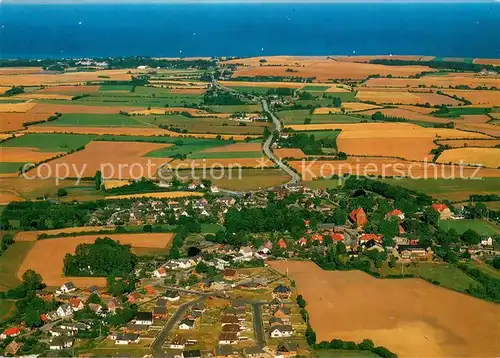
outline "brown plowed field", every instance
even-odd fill
[[[230,152],[256,152],[261,151],[262,147],[260,143],[235,143],[233,144],[232,144],[210,148],[202,151],[199,153],[209,153]]]
[[[426,85],[427,87],[434,86],[447,89],[451,86],[464,85],[474,88],[478,86],[495,87],[500,87],[500,78],[484,77],[456,76],[425,76],[418,79],[394,78],[371,78],[365,83],[369,87],[396,87],[405,88],[408,86],[416,88],[420,85]]]
[[[48,230],[34,231],[23,231],[16,233],[15,238],[14,236],[16,242],[37,241],[39,235],[44,234],[51,235],[55,235],[63,233],[76,233],[98,231],[107,230],[112,231],[116,228],[114,227],[90,226],[86,226],[84,227],[73,227],[61,229]]]
[[[13,98],[20,99],[26,99],[24,100],[30,99],[51,100],[62,100],[71,101],[73,97],[72,95],[63,94],[49,93],[41,93],[35,92],[33,93],[26,93],[18,95],[17,95]]]
[[[57,112],[63,114],[75,113],[82,114],[116,114],[123,110],[127,112],[132,111],[139,109],[137,107],[123,106],[116,107],[106,106],[91,106],[68,104],[37,103],[35,107],[30,112],[37,113],[53,113]]]
[[[170,243],[174,235],[169,233],[127,234],[118,234],[111,233],[105,234],[65,238],[48,239],[36,241],[34,245],[25,258],[16,275],[21,278],[23,273],[29,269],[35,270],[36,272],[40,273],[45,283],[50,287],[59,286],[66,282],[71,281],[79,288],[84,288],[93,285],[102,286],[106,286],[106,278],[80,277],[67,277],[63,276],[64,258],[67,253],[74,254],[76,247],[80,244],[84,243],[91,244],[99,237],[109,237],[123,244],[128,244],[135,248],[166,248]],[[50,265],[46,264],[50,261]]]
[[[274,154],[279,158],[305,158],[306,156],[302,150],[297,148],[283,148],[281,149],[276,149],[274,150]]]
[[[21,103],[0,103],[0,112],[3,113],[11,112],[20,113],[24,113],[33,108],[36,104],[36,103],[28,101],[27,102]]]
[[[477,58],[473,60],[473,63],[480,64],[488,64],[493,65],[500,66],[500,59],[491,59]]]
[[[431,106],[444,104],[449,105],[459,105],[461,102],[452,98],[445,96],[433,93],[412,92],[404,91],[397,92],[393,91],[378,91],[362,90],[357,93],[356,97],[361,101],[367,101],[382,104],[422,104],[429,103]]]
[[[382,108],[384,109],[371,110],[360,112],[359,114],[367,115],[371,115],[377,112],[380,112],[387,116],[392,117],[397,117],[406,119],[411,120],[434,123],[447,123],[451,121],[449,119],[434,117],[433,116],[416,112],[402,108]]]
[[[0,113],[0,131],[5,132],[19,130],[23,128],[23,123],[29,122],[40,121],[44,121],[51,115],[47,113],[33,113],[31,110],[25,113]]]
[[[275,165],[272,161],[265,158],[262,162],[262,158],[227,158],[205,159],[198,159],[190,160],[192,159],[182,160],[175,160],[169,163],[170,167],[173,168],[185,169],[190,168],[201,168],[206,167],[208,171],[212,167],[215,169],[219,168],[223,168],[234,167],[232,168],[245,167],[257,168],[266,167],[271,167]]]
[[[304,87],[304,83],[292,82],[257,82],[235,81],[220,81],[221,85],[229,87],[258,87],[281,88],[294,88],[298,89]]]
[[[206,89],[202,88],[174,88],[169,91],[169,93],[178,94],[204,94],[206,91]]]
[[[360,341],[366,338],[372,339],[376,345],[384,346],[401,357],[420,357],[424,358],[447,357],[496,357],[500,349],[500,341],[498,340],[500,309],[499,305],[478,299],[436,286],[419,279],[377,279],[359,271],[325,271],[309,261],[271,261],[270,266],[288,275],[296,284],[296,289],[308,303],[307,308],[311,325],[317,335],[317,341],[329,341],[334,338],[352,341]]]
[[[131,142],[125,143],[112,141],[108,142],[102,141],[97,141],[87,144],[85,149],[65,156],[46,163],[45,167],[50,167],[52,176],[56,175],[56,170],[57,166],[61,167],[67,165],[69,169],[68,177],[79,177],[78,172],[83,170],[82,175],[85,177],[93,177],[97,171],[101,170],[103,177],[107,178],[126,179],[134,178],[139,179],[143,176],[151,178],[156,174],[156,170],[163,164],[171,160],[168,158],[148,158],[144,157],[147,153],[167,147],[171,146],[171,144],[164,144],[140,142]],[[47,174],[48,168],[40,169],[42,176]],[[150,162],[150,170],[147,169]]]
[[[114,80],[127,81],[131,79],[132,75],[126,73],[130,70],[124,69],[126,70],[107,70],[92,72],[75,72],[59,74],[47,73],[12,75],[5,75],[0,73],[0,86],[17,86],[21,85],[28,86],[34,86],[56,84],[64,84],[83,83],[89,81],[102,81],[106,80],[110,81]],[[108,76],[105,78],[98,76]]]
[[[473,90],[445,90],[443,92],[452,96],[455,95],[460,98],[464,98],[470,102],[475,105],[496,106],[500,106],[500,91],[495,91]]]
[[[132,194],[126,195],[108,196],[104,199],[112,200],[119,199],[142,198],[173,198],[196,197],[201,197],[205,194],[200,192],[180,191],[175,192],[160,192],[152,193]]]
[[[363,176],[377,175],[385,177],[410,177],[414,179],[437,178],[460,178],[460,166],[452,167],[448,165],[431,163],[403,161],[399,159],[370,157],[350,157],[346,161],[308,161],[303,164],[302,161],[290,161],[289,164],[297,170],[302,176],[303,180],[308,181],[316,178],[329,177],[333,175],[352,174]],[[463,168],[464,177],[469,178],[475,174],[474,178],[487,177],[500,177],[500,170],[494,169],[482,168],[476,173],[477,168],[469,167]]]
[[[0,205],[6,205],[11,202],[18,201],[23,201],[25,200],[14,191],[6,190],[0,190]]]
[[[1,162],[27,162],[36,163],[56,156],[63,153],[59,152],[40,152],[37,148],[17,147],[4,147],[0,148],[1,158],[0,157]]]
[[[0,75],[18,75],[25,74],[40,73],[43,69],[40,67],[2,67],[4,68],[0,68]]]

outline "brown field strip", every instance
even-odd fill
[[[486,139],[480,140],[482,139],[460,139],[458,140],[439,140],[437,144],[443,145],[447,145],[453,148],[472,147],[483,147],[485,148],[499,146],[500,144],[500,139],[492,139],[490,140]]]
[[[31,109],[36,105],[36,103],[28,101],[27,102],[21,103],[0,103],[0,113],[5,112],[25,113],[26,112]]]
[[[130,181],[126,180],[115,180],[109,179],[111,180],[105,180],[104,182],[104,186],[105,190],[109,190],[115,188],[122,187],[130,184]]]
[[[431,108],[419,106],[405,105],[401,105],[397,107],[403,109],[410,111],[415,112],[422,114],[428,114],[436,110],[435,108]]]
[[[96,81],[103,82],[104,80],[111,81],[115,80],[120,81],[126,81],[131,80],[133,74],[128,74],[129,70],[125,69],[123,70],[107,70],[92,72],[71,72],[59,74],[49,73],[26,74],[16,75],[4,75],[0,73],[0,86],[17,86],[21,85],[28,86],[35,86],[39,85],[83,83],[89,81]],[[107,76],[104,78],[99,76]]]
[[[141,198],[172,198],[195,197],[201,197],[205,194],[200,192],[178,191],[173,192],[160,192],[152,193],[132,194],[126,195],[108,196],[104,198],[110,200],[120,199]]]
[[[100,86],[95,85],[67,86],[59,85],[61,86],[51,86],[43,88],[35,92],[38,93],[48,94],[57,93],[71,93],[75,95],[79,94],[90,93],[94,93],[99,91]]]
[[[297,148],[283,148],[281,149],[276,149],[274,150],[274,154],[279,158],[305,158],[306,156],[302,150]]]
[[[0,189],[0,205],[6,205],[11,202],[18,201],[23,201],[25,200],[14,191]]]
[[[454,149],[446,150],[439,156],[437,162],[442,163],[461,163],[475,165],[482,165],[486,167],[493,168],[500,168],[500,148],[471,148],[458,148]]]
[[[169,163],[169,167],[183,169],[192,168],[201,168],[206,167],[208,171],[211,168],[217,169],[220,168],[232,168],[236,170],[240,167],[258,168],[265,167],[273,167],[275,164],[263,156],[262,158],[227,158],[205,159],[197,159],[175,160]]]
[[[408,105],[415,104],[424,104],[428,103],[433,106],[436,105],[457,105],[462,102],[449,97],[432,93],[414,92],[402,91],[398,92],[394,91],[376,91],[362,90],[357,93],[356,97],[361,101],[367,101],[382,104],[404,104]]]
[[[45,283],[50,287],[59,286],[66,282],[71,281],[79,288],[84,288],[91,285],[106,286],[106,278],[90,277],[67,277],[63,276],[64,258],[67,253],[74,254],[76,247],[80,244],[84,243],[91,244],[99,237],[109,237],[121,243],[130,245],[134,248],[166,248],[170,243],[174,235],[169,233],[127,234],[118,234],[109,233],[105,234],[66,238],[48,239],[36,241],[32,249],[29,251],[17,273],[17,277],[21,278],[23,273],[29,269],[35,270],[40,273]],[[50,265],[46,264],[50,261]]]
[[[42,67],[4,67],[0,68],[0,75],[15,75],[28,74],[39,73],[44,70],[43,69]]]
[[[463,98],[469,101],[474,105],[496,106],[500,106],[500,91],[473,90],[454,90],[450,89],[442,92],[452,96],[456,95],[456,97]]]
[[[302,161],[289,161],[289,164],[299,172],[302,176],[303,180],[308,181],[318,178],[326,178],[335,175],[346,175],[351,174],[363,176],[368,176],[375,175],[385,177],[409,177],[415,179],[438,178],[460,178],[460,171],[463,170],[463,175],[467,178],[473,176],[477,178],[484,177],[500,177],[500,170],[496,169],[482,168],[478,170],[474,167],[466,167],[460,168],[457,164],[453,167],[449,165],[419,162],[411,162],[398,159],[373,157],[350,157],[344,161],[335,160],[331,161],[307,161],[303,163]]]
[[[470,122],[462,123],[459,121],[455,121],[455,128],[466,131],[470,131],[482,133],[493,137],[497,137],[500,138],[500,127],[498,126],[485,123],[472,123]]]
[[[491,65],[500,66],[500,59],[491,59],[477,58],[473,60],[473,63],[480,64],[487,64]]]
[[[376,105],[371,104],[355,102],[343,102],[342,104],[342,108],[344,108],[346,112],[355,112],[373,109],[377,109],[381,107]]]
[[[251,77],[258,76],[274,76],[315,77],[317,82],[325,82],[330,79],[363,79],[371,75],[379,74],[385,76],[390,74],[397,77],[405,77],[426,71],[432,71],[434,70],[426,66],[387,66],[364,63],[342,62],[337,61],[323,57],[304,57],[282,56],[273,56],[265,58],[267,62],[262,67],[260,61],[263,57],[259,57],[231,60],[227,63],[242,64],[234,73],[234,77],[247,76]],[[286,72],[291,69],[295,72]]]
[[[56,156],[63,153],[59,152],[40,152],[37,148],[19,147],[1,147],[0,150],[1,158],[1,162],[19,162],[36,163]]]
[[[469,123],[485,123],[491,120],[492,119],[488,116],[484,114],[481,114],[477,115],[461,115],[460,117],[464,122]]]
[[[14,131],[19,130],[24,128],[23,123],[31,122],[44,121],[50,116],[48,113],[33,113],[31,110],[25,113],[0,113],[0,131],[5,132]]]
[[[116,228],[112,226],[108,227],[98,226],[86,226],[84,227],[73,227],[61,229],[48,230],[34,231],[23,231],[16,233],[15,238],[14,236],[16,242],[37,241],[39,235],[43,234],[50,235],[56,235],[64,233],[67,234],[72,233],[93,232],[97,231],[106,230],[112,231]]]
[[[237,81],[220,81],[219,83],[224,86],[231,87],[258,87],[281,88],[293,88],[298,89],[304,87],[304,83],[296,82],[257,82]]]
[[[412,61],[416,61],[423,60],[423,57],[418,55],[373,55],[371,56],[332,56],[336,61],[343,62],[368,62],[372,60],[378,59],[401,60]],[[431,59],[434,59],[433,55]]]
[[[315,108],[313,114],[316,115],[321,115],[334,114],[341,113],[341,109],[336,107],[322,107],[320,108]]]
[[[174,88],[169,91],[169,93],[176,94],[204,94],[206,91],[206,89],[202,88]]]
[[[173,144],[146,143],[148,142],[133,142],[127,143],[112,141],[96,141],[88,143],[84,150],[78,151],[73,153],[46,163],[50,170],[52,176],[56,175],[56,167],[68,167],[67,177],[78,177],[78,171],[83,170],[82,175],[85,177],[93,177],[97,171],[101,170],[104,178],[128,179],[133,178],[147,177],[151,178],[156,174],[156,170],[162,165],[170,161],[170,158],[164,158],[144,157],[147,153],[171,146]]]
[[[409,120],[413,120],[417,121],[435,123],[447,123],[451,121],[451,119],[434,117],[433,116],[417,112],[403,108],[383,108],[381,109],[371,110],[360,112],[359,114],[372,116],[371,115],[377,112],[380,112],[387,116],[391,117],[402,118]]]
[[[475,88],[479,86],[494,87],[500,88],[500,78],[486,77],[473,77],[462,75],[458,76],[425,76],[418,79],[394,78],[371,78],[366,82],[366,86],[371,87],[394,87],[405,88],[409,86],[417,89],[419,85],[425,85],[428,87],[434,86],[447,89],[451,86],[466,85],[472,88]]]
[[[52,93],[40,93],[34,92],[36,93],[26,93],[14,96],[15,99],[31,99],[50,100],[62,100],[71,101],[73,97],[72,95],[68,95]]]
[[[334,338],[358,342],[366,338],[372,339],[376,344],[386,347],[401,357],[496,357],[500,349],[500,341],[498,340],[500,309],[499,305],[481,300],[436,286],[419,279],[377,279],[359,271],[325,271],[309,261],[270,261],[270,266],[288,275],[295,282],[298,293],[303,295],[308,304],[307,309],[310,319],[310,323],[317,335],[317,341],[329,341]],[[376,303],[376,310],[371,304],[366,304],[367,300]]]

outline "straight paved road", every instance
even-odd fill
[[[261,348],[265,347],[266,343],[265,341],[263,323],[262,312],[262,308],[260,303],[254,303],[253,305],[252,303],[253,317],[253,325],[255,338],[257,346]]]

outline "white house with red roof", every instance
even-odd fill
[[[12,328],[8,328],[1,334],[0,335],[0,339],[4,340],[4,339],[18,336],[21,332],[19,328],[15,327],[10,327]]]
[[[282,249],[286,249],[288,246],[285,240],[284,239],[280,239],[277,243],[278,246]]]
[[[400,219],[400,220],[404,220],[405,219],[405,215],[402,211],[398,209],[394,209],[394,210],[386,214],[386,218],[396,217]]]
[[[379,235],[371,233],[367,234],[365,234],[361,235],[359,239],[361,245],[362,244],[372,240],[378,243],[381,243],[383,238],[383,235]]]

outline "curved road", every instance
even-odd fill
[[[265,142],[263,146],[263,150],[266,155],[273,161],[284,171],[292,178],[289,184],[297,184],[301,181],[301,177],[294,171],[275,156],[271,149],[271,146],[274,141],[274,133],[272,133]],[[266,100],[262,100],[262,107],[264,112],[268,113],[271,117],[275,126],[275,131],[280,133],[282,129],[282,125],[280,121],[273,112],[269,109],[268,104]]]

